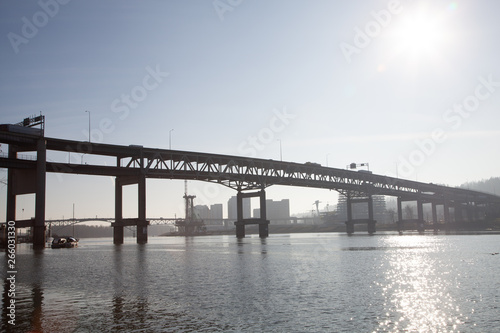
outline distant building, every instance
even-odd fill
[[[232,196],[228,201],[228,219],[234,222],[235,221],[237,220],[237,203],[236,196]],[[251,212],[251,203],[249,198],[245,198],[244,200],[243,198],[243,218],[245,219],[250,218],[252,217]]]
[[[205,220],[210,218],[210,209],[205,205],[196,205],[195,207],[194,205],[194,210],[195,218]]]
[[[223,205],[221,204],[214,204],[210,206],[210,224],[215,225],[221,225],[223,222]]]
[[[266,218],[273,224],[290,224],[290,210],[289,199],[284,199],[280,201],[276,201],[268,199],[266,201]],[[253,209],[253,218],[260,218],[260,209]]]

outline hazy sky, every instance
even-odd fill
[[[39,0],[39,1],[0,1],[0,123],[14,123],[41,111],[46,115],[46,136],[88,141],[88,109],[91,117],[92,140],[96,142],[164,148],[169,148],[169,131],[173,149],[251,156],[279,160],[281,143],[283,161],[310,162],[341,168],[352,162],[368,163],[374,173],[455,186],[470,181],[499,176],[500,70],[499,62],[500,1],[448,1],[217,0],[139,1]],[[67,175],[47,175],[47,218],[69,217],[75,202],[77,216],[114,216],[114,190],[112,178]],[[182,215],[183,181],[148,180],[148,217]],[[290,198],[292,212],[311,211],[315,200],[323,201],[321,206],[336,204],[336,192],[273,187],[268,190],[268,199]],[[235,192],[217,185],[189,181],[190,191],[199,196],[199,204],[226,202]],[[33,195],[18,199],[18,218],[27,218],[33,214]],[[135,188],[125,190],[125,215],[136,215]],[[89,161],[92,157],[73,154],[70,158],[74,163]],[[5,216],[5,189],[1,191],[0,218]]]

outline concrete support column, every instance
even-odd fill
[[[419,221],[423,221],[424,220],[423,211],[423,202],[419,200],[417,200],[417,218]]]
[[[37,152],[36,175],[36,189],[35,212],[35,221],[33,231],[33,248],[44,248],[46,239],[45,234],[45,214],[46,192],[46,140],[42,137],[37,142]]]
[[[235,224],[236,228],[236,237],[239,238],[244,238],[245,236],[245,228],[244,224]]]
[[[369,234],[371,235],[375,233],[376,231],[375,224],[376,226],[376,222],[375,220],[372,220],[368,221],[368,224],[367,229]]]
[[[351,221],[347,221],[345,222],[346,226],[346,230],[347,234],[351,235],[352,234],[354,233],[354,223],[351,219]]]
[[[352,200],[350,194],[349,195],[348,193],[346,202],[347,206],[347,214],[346,229],[347,234],[349,234],[349,235],[354,233],[354,224],[352,220],[353,216],[352,215]]]
[[[123,186],[120,181],[119,177],[115,177],[115,222],[113,226],[113,244],[118,245],[123,244],[124,240],[123,212],[123,193],[122,188]]]
[[[424,218],[423,213],[423,203],[421,200],[417,200],[417,220],[418,220],[417,224],[417,228],[418,232],[423,233],[425,230]]]
[[[376,232],[375,227],[376,222],[374,219],[373,201],[373,197],[370,195],[368,199],[368,219],[369,219],[368,223],[367,230],[370,235]]]
[[[143,174],[138,181],[138,211],[137,234],[137,244],[143,244],[147,243],[148,239],[146,215],[146,179]]]
[[[7,179],[6,208],[6,222],[11,221],[16,221],[16,194],[14,188],[14,170],[9,168],[7,171]],[[9,149],[8,156],[10,158],[17,158],[17,148],[13,145],[9,145]],[[2,236],[2,248],[7,248],[7,228],[3,228],[1,238]],[[17,243],[17,228],[15,229],[16,235],[16,245]]]
[[[347,221],[351,221],[352,219],[352,200],[349,194],[348,193],[346,202],[347,206]]]
[[[236,226],[236,237],[239,238],[244,238],[245,236],[245,226],[243,220],[243,195],[240,190],[237,193],[236,206],[237,204],[237,220],[235,224]]]
[[[443,206],[444,213],[445,228],[448,229],[450,225],[451,221],[450,218],[449,203],[448,201],[444,201]]]
[[[368,199],[368,219],[370,220],[374,220],[374,216],[373,203],[373,199],[371,195],[370,195]]]
[[[463,222],[463,211],[462,204],[460,203],[455,203],[454,208],[455,223],[459,222]]]
[[[397,225],[398,231],[401,233],[404,229],[403,220],[402,201],[401,197],[397,197],[397,217],[398,215]]]
[[[124,226],[122,225],[116,225],[116,221],[115,224],[113,227],[113,244],[118,245],[120,245],[124,243]]]
[[[265,238],[269,236],[269,227],[267,221],[266,195],[265,192],[263,188],[260,192],[260,219],[262,220],[260,224],[259,225],[259,237],[261,238]]]
[[[432,202],[432,216],[433,226],[434,232],[437,232],[439,228],[437,214],[437,206],[435,202]]]
[[[475,205],[468,203],[466,207],[467,220],[468,222],[472,222],[475,221]]]
[[[401,197],[398,197],[397,200],[397,210],[398,220],[401,221],[403,220],[402,202],[402,201]]]
[[[484,218],[484,207],[481,205],[474,204],[474,221],[478,221]]]
[[[14,189],[14,170],[9,168],[8,173],[7,194],[6,221],[15,221],[16,217],[16,195]],[[17,151],[15,145],[9,145],[9,149],[8,158],[17,158]]]

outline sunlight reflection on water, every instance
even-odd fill
[[[110,239],[83,241],[81,247],[73,249],[47,249],[42,253],[35,253],[24,245],[18,247],[18,292],[17,297],[19,326],[6,332],[52,332],[64,330],[68,332],[358,332],[493,332],[500,324],[497,314],[500,302],[500,256],[490,254],[498,251],[500,235],[469,236],[435,235],[392,235],[388,234],[347,236],[343,234],[303,234],[299,235],[276,235],[264,240],[252,236],[239,241],[232,237],[208,237],[151,239],[147,245],[128,244],[113,246]],[[4,315],[0,332],[7,327]]]
[[[448,276],[450,272],[450,264],[441,260],[434,255],[436,252],[445,251],[439,239],[422,236],[415,236],[411,237],[395,237],[383,239],[388,247],[398,247],[399,251],[388,251],[385,256],[384,265],[389,267],[384,268],[385,281],[379,284],[383,291],[384,303],[384,311],[387,318],[381,321],[378,331],[389,332],[407,331],[412,332],[438,332],[455,331],[458,325],[467,319],[461,312],[455,300],[448,291],[451,288],[459,288]],[[419,249],[407,249],[422,247]]]

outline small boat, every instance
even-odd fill
[[[68,248],[77,247],[78,245],[78,239],[77,239],[73,237],[57,237],[53,239],[51,246],[51,248]]]

